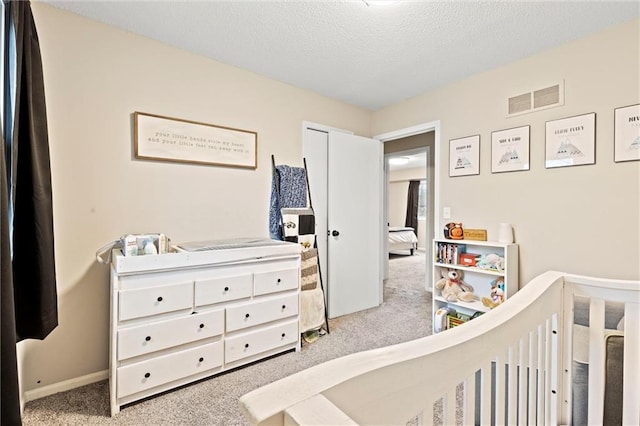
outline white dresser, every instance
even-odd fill
[[[258,240],[247,246],[239,244],[211,250],[131,257],[124,257],[119,250],[113,252],[111,268],[110,373],[110,391],[111,415],[118,413],[122,405],[291,349],[300,350],[299,315],[300,279],[300,245],[266,240],[262,246]]]

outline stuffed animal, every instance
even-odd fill
[[[476,263],[476,267],[483,269],[502,271],[504,270],[504,258],[496,254],[488,254],[486,255],[482,255]]]
[[[490,298],[486,297],[483,297],[482,300],[483,305],[492,309],[504,302],[504,278],[499,277],[491,282]]]
[[[464,238],[464,233],[462,223],[451,222],[446,224],[444,230],[444,237],[448,239],[460,240]]]
[[[440,271],[442,278],[436,282],[435,287],[441,291],[441,294],[444,299],[451,302],[459,302],[457,301],[471,302],[475,300],[474,288],[463,281],[463,272],[460,270],[440,268]]]

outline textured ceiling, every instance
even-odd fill
[[[614,25],[640,17],[640,2],[588,1],[401,1],[391,6],[368,6],[362,1],[79,1],[45,1],[49,4],[192,52],[371,110],[376,110],[467,77],[502,65]]]

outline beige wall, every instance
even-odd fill
[[[186,52],[34,2],[32,6],[41,43],[48,111],[52,168],[56,261],[59,298],[60,325],[43,341],[27,341],[20,345],[23,392],[69,379],[106,370],[108,366],[109,267],[95,263],[95,251],[104,244],[129,232],[165,232],[174,242],[245,236],[268,236],[268,213],[271,178],[270,154],[274,154],[280,164],[302,165],[302,121],[307,120],[353,131],[369,137],[371,128],[371,112],[336,101]],[[133,158],[132,114],[135,110],[256,131],[258,135],[258,169],[253,170],[137,160]]]
[[[441,125],[439,152],[440,170],[440,207],[451,206],[452,218],[471,228],[486,228],[490,239],[497,239],[498,224],[505,221],[514,225],[516,242],[520,244],[520,274],[521,284],[550,269],[588,275],[625,279],[640,279],[640,162],[613,163],[613,112],[615,108],[640,102],[640,20],[630,22],[479,75],[375,112],[373,134],[380,134],[428,122],[439,120]],[[546,121],[596,111],[596,165],[544,169],[545,148],[544,131]],[[494,130],[531,125],[531,166],[529,171],[492,174],[490,167],[490,134]],[[564,106],[506,119],[506,99],[525,90],[540,88],[561,79],[565,80],[565,102]],[[480,176],[448,178],[448,143],[449,139],[481,134]]]
[[[480,133],[482,137],[481,176],[448,179],[446,166],[440,172],[441,205],[451,206],[454,218],[473,228],[487,228],[494,239],[499,222],[513,222],[517,241],[521,246],[521,276],[525,281],[548,269],[621,278],[638,278],[639,248],[640,162],[613,164],[612,135],[613,108],[639,102],[638,20],[602,33],[489,72],[374,113],[341,103],[34,2],[32,6],[41,42],[47,97],[53,181],[60,325],[45,341],[29,341],[19,344],[23,392],[108,369],[109,268],[95,263],[94,252],[103,244],[128,232],[164,232],[177,242],[247,235],[266,236],[270,182],[270,154],[275,154],[279,163],[297,165],[302,161],[301,124],[305,120],[350,130],[365,137],[440,119],[442,148],[450,138]],[[258,170],[250,170],[134,160],[132,153],[132,112],[139,111],[258,131]],[[544,121],[593,111],[597,113],[597,165],[548,170],[544,169]],[[493,175],[489,171],[489,132],[526,124],[532,125],[531,171]],[[562,107],[510,119],[504,118],[504,101],[510,94],[561,78],[566,81],[566,104]],[[440,163],[447,165],[447,149],[440,149]]]
[[[394,171],[389,173],[388,196],[388,203],[387,207],[389,226],[404,226],[406,217],[406,213],[409,182],[411,180],[426,180],[427,170],[424,166],[423,168],[413,168]],[[426,241],[425,219],[418,219],[418,229],[415,230],[418,238],[418,248],[424,249]]]

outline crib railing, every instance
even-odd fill
[[[604,300],[612,300],[624,303],[625,319],[623,424],[639,424],[640,414],[633,399],[640,391],[639,345],[640,341],[640,282],[595,279],[548,271],[533,280],[501,306],[468,323],[445,332],[401,344],[354,354],[320,364],[250,392],[239,399],[241,408],[251,424],[324,425],[382,424],[386,425],[423,424],[553,424],[570,423],[572,414],[573,311],[575,295],[591,299],[589,338],[589,386],[604,388],[604,355],[601,343],[604,327]],[[589,424],[601,423],[602,404],[589,402]],[[590,394],[589,400],[595,397],[605,400],[599,389]]]

